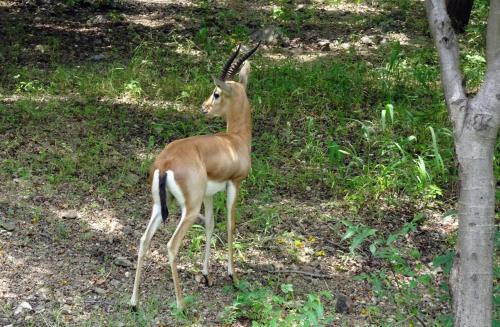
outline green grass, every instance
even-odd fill
[[[353,259],[360,254],[358,250],[384,244],[385,250],[394,250],[389,239],[414,233],[416,224],[397,234],[406,224],[392,221],[398,215],[413,216],[427,208],[443,211],[456,199],[457,169],[454,157],[452,134],[440,86],[436,54],[430,41],[417,48],[390,41],[376,50],[371,61],[352,49],[336,56],[303,62],[294,59],[274,60],[258,55],[252,61],[249,95],[253,108],[254,134],[251,172],[243,184],[238,212],[242,223],[259,236],[276,237],[276,227],[284,223],[281,215],[292,209],[273,205],[276,200],[290,198],[310,204],[326,200],[346,214],[345,224],[338,223],[336,239],[346,244]],[[29,186],[18,190],[11,180],[20,179],[42,188],[46,196],[69,192],[74,195],[74,201],[81,204],[90,196],[116,203],[126,203],[128,197],[143,194],[146,174],[153,157],[169,141],[187,136],[217,132],[224,128],[224,122],[203,118],[198,107],[213,89],[210,75],[218,72],[231,47],[249,34],[245,25],[226,37],[218,30],[202,28],[191,38],[177,39],[165,46],[163,40],[151,38],[139,44],[128,57],[118,57],[102,62],[67,63],[60,57],[58,40],[46,41],[51,60],[46,68],[9,62],[0,73],[0,96],[11,99],[0,102],[0,179],[8,192],[35,193]],[[243,284],[229,294],[234,300],[225,310],[225,323],[249,318],[257,326],[285,323],[295,327],[301,319],[318,319],[325,323],[334,312],[325,312],[318,295],[296,297],[288,286],[282,291],[260,285]],[[412,255],[418,260],[420,256],[411,245],[401,241],[402,250],[391,257],[378,257],[392,272],[383,270],[363,277],[373,285],[374,294],[392,303],[390,314],[369,305],[365,319],[377,324],[390,315],[403,322],[406,314],[419,315],[411,308],[421,303],[413,294],[440,294],[423,267],[397,261]],[[485,6],[481,3],[475,12],[469,30],[471,41],[463,43],[463,68],[471,89],[479,87],[484,72],[484,25],[480,21],[485,14]],[[115,318],[144,327],[167,307],[162,299],[152,296],[137,316],[105,318],[106,312],[96,312],[90,324],[112,325]],[[284,33],[296,33],[302,23],[318,20],[311,8],[297,14],[280,2],[268,19],[282,25]],[[203,253],[204,227],[198,226],[189,233],[190,244],[187,250],[192,259]],[[13,58],[22,53],[22,41],[0,48],[0,59]],[[242,257],[256,244],[254,239],[241,238],[236,247]],[[59,241],[69,238],[65,223],[53,223],[54,233]],[[405,284],[397,288],[392,284],[397,276],[415,277],[419,285]],[[224,242],[225,222],[217,223],[214,246]],[[173,316],[185,323],[194,321],[193,315],[173,312]],[[215,200],[216,215],[224,214],[224,197]],[[304,237],[285,232],[277,236],[303,241]],[[233,20],[235,13],[223,9],[221,19]],[[429,314],[424,320],[441,327],[439,320]],[[500,158],[495,157],[495,175],[500,178]],[[358,19],[353,26],[364,26],[370,22]],[[87,232],[82,239],[93,239],[92,232]],[[200,50],[201,56],[192,55],[191,50]],[[401,7],[412,8],[409,1]]]

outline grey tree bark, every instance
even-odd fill
[[[453,300],[454,321],[456,327],[468,326],[473,327],[492,326],[492,300],[494,231],[495,181],[493,170],[493,154],[500,122],[500,0],[491,0],[487,32],[487,69],[484,81],[476,96],[469,98],[465,93],[459,62],[458,42],[447,13],[444,0],[426,0],[427,16],[438,52],[440,61],[442,83],[449,115],[453,125],[455,149],[459,167],[460,193],[458,204],[459,227],[458,244],[453,267],[450,278]]]

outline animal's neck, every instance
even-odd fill
[[[232,111],[228,113],[226,117],[227,123],[227,133],[231,134],[235,134],[241,137],[245,143],[250,148],[252,133],[252,123],[251,119],[250,106],[247,99],[243,99],[242,103],[238,104],[237,109]]]

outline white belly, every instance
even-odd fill
[[[224,191],[226,187],[227,183],[226,181],[222,182],[212,181],[208,181],[207,184],[205,195],[207,196],[211,196],[221,191]]]

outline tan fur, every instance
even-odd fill
[[[216,100],[213,93],[203,104],[201,110],[209,116],[221,116],[227,121],[227,131],[213,135],[196,136],[178,140],[168,144],[155,160],[150,171],[150,177],[158,169],[161,175],[168,171],[173,172],[176,183],[180,188],[185,201],[185,213],[172,237],[168,243],[168,250],[177,303],[178,307],[183,308],[183,299],[177,269],[177,254],[183,238],[188,230],[199,216],[201,205],[206,198],[207,181],[226,182],[231,183],[231,187],[235,187],[236,195],[228,195],[228,200],[232,205],[228,210],[228,273],[233,274],[233,253],[232,244],[235,225],[235,216],[236,198],[240,183],[247,175],[251,166],[251,111],[246,92],[246,82],[248,78],[249,68],[247,62],[240,74],[240,79],[245,83],[216,81],[216,84],[225,83],[221,85],[226,91],[217,86],[214,91],[221,96]],[[140,268],[138,265],[131,304],[135,306],[137,302],[138,285],[140,278]]]
[[[234,82],[227,82],[231,85],[232,91],[231,97],[221,92],[221,107],[224,111],[220,115],[226,119],[227,125],[227,131],[213,135],[197,136],[177,140],[167,145],[154,162],[151,172],[159,168],[161,175],[168,170],[174,171],[176,180],[181,188],[188,204],[194,196],[200,202],[203,198],[207,180],[220,181],[240,181],[246,177],[251,165],[250,155],[251,139],[251,123],[250,108],[245,91],[241,84]],[[219,108],[212,108],[212,94],[203,105],[210,112]]]

